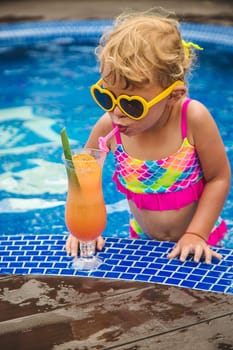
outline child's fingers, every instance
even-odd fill
[[[67,254],[71,255],[72,257],[76,257],[78,252],[78,244],[79,244],[77,239],[71,235],[67,238],[66,245],[65,244]]]
[[[97,239],[96,245],[98,250],[102,250],[105,244],[105,241],[102,236],[99,236]]]
[[[181,249],[180,257],[180,261],[184,262],[186,260],[188,256],[191,252],[191,248],[188,246],[186,246]]]
[[[203,250],[204,250],[202,246],[203,245],[197,245],[194,251],[194,260],[197,264],[198,263],[203,255]],[[210,263],[211,261],[211,254],[208,248],[205,253],[206,259],[206,263]]]
[[[168,259],[171,259],[177,257],[180,253],[180,246],[178,243],[174,248],[167,256]]]
[[[222,259],[222,255],[214,251],[212,251],[212,256],[220,260]]]
[[[70,254],[71,252],[71,236],[69,236],[66,241],[65,246],[65,247],[67,254]]]
[[[71,240],[71,256],[73,257],[77,257],[78,252],[78,248],[79,242],[76,238],[72,237]]]

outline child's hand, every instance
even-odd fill
[[[70,234],[68,238],[67,239],[65,246],[67,254],[71,255],[73,257],[77,257],[78,251],[79,242],[77,238],[76,238]],[[105,240],[101,237],[103,236],[99,236],[96,241],[96,246],[98,250],[102,250],[105,244]]]
[[[184,262],[190,253],[194,255],[194,261],[198,263],[200,260],[203,255],[205,258],[205,262],[206,264],[210,264],[212,260],[212,256],[218,259],[222,259],[222,255],[211,250],[209,246],[206,244],[204,240],[196,236],[190,234],[184,234],[177,243],[171,253],[169,253],[167,257],[170,259],[180,256],[180,261]]]

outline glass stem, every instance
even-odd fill
[[[96,243],[93,239],[93,241],[80,241],[80,256],[81,258],[90,259],[95,255],[95,247]]]

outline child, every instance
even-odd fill
[[[213,256],[221,260],[221,255],[212,250],[208,245],[216,245],[223,237],[226,230],[225,222],[219,217],[230,187],[230,167],[221,137],[212,117],[204,105],[187,97],[187,86],[185,82],[194,54],[190,46],[198,47],[194,44],[183,41],[176,21],[146,12],[119,16],[111,34],[103,35],[97,53],[100,61],[101,79],[90,89],[97,104],[105,110],[105,114],[100,118],[94,127],[87,142],[86,147],[98,148],[98,137],[107,135],[116,125],[119,131],[109,140],[107,145],[114,154],[116,167],[114,177],[118,190],[126,195],[132,215],[130,222],[130,233],[133,238],[146,238],[178,242],[168,256],[169,260],[178,256],[184,262],[189,254],[193,254],[197,263],[203,255],[206,263],[210,263]],[[76,256],[78,243],[74,237],[69,236],[66,245],[67,252]],[[96,245],[100,250],[105,242],[100,236]]]

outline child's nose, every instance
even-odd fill
[[[117,119],[120,119],[128,117],[121,111],[121,110],[116,104],[115,107],[112,112]]]

